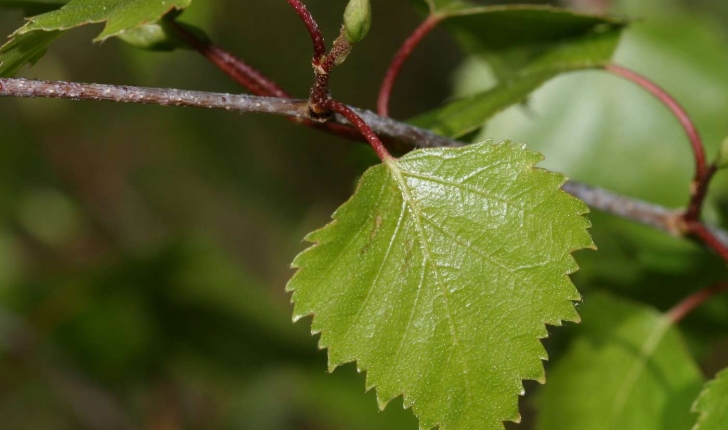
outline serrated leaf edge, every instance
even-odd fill
[[[333,213],[331,222],[305,236],[304,240],[313,244],[297,255],[290,267],[298,270],[284,288],[286,292],[296,292],[290,286],[298,273],[306,268],[296,264],[300,257],[316,249],[321,244],[311,238],[320,232],[330,229],[338,222],[337,217],[341,210],[351,202],[359,192],[363,181],[360,180],[355,191],[350,198]],[[562,187],[568,180],[568,176],[535,166],[540,162],[544,160],[544,156],[538,152],[527,149],[525,144],[514,143],[508,140],[495,144],[491,139],[480,144],[490,144],[494,146],[508,145],[529,153],[535,157],[526,167],[534,171],[545,171],[560,178],[556,191],[565,194],[570,198],[581,202],[580,200],[564,191]],[[544,328],[548,326],[560,327],[565,322],[581,323],[581,319],[576,309],[575,304],[581,301],[582,297],[566,299],[572,304],[573,316],[561,318],[557,321],[543,321]],[[380,410],[384,410],[390,401],[402,396],[404,409],[412,409],[416,417],[420,420],[416,405],[409,401],[409,394],[404,389],[390,399],[382,402],[377,392],[377,402]],[[584,249],[598,249],[592,240],[590,246],[572,248],[568,252],[573,263],[572,267],[563,275],[573,285],[570,275],[579,270],[579,266],[573,256],[574,252]],[[520,381],[533,380],[543,385],[547,382],[543,362],[549,360],[544,348],[544,355],[540,357],[541,361],[541,373],[537,379],[532,379],[519,376]],[[367,372],[367,368],[359,366],[358,360],[352,360],[344,363],[333,364],[329,363],[328,370],[331,374],[338,367],[352,362],[356,363],[357,373]],[[294,313],[291,321],[295,323],[306,317],[312,317],[312,326],[316,316],[315,312],[304,314],[295,314],[296,304],[292,297],[291,302],[294,306]],[[586,220],[585,230],[591,229],[591,222],[583,216],[590,212],[588,206],[582,202],[580,210],[572,216],[582,217]],[[516,410],[516,416],[506,418],[504,421],[520,423],[521,419],[520,411]],[[369,382],[368,373],[365,379],[365,391],[376,389],[377,385]],[[437,422],[431,427],[424,427],[420,426],[420,430],[430,430],[434,428],[443,428],[443,423]],[[548,338],[548,333],[545,329],[545,334],[536,338],[543,347],[541,340]],[[462,149],[457,147],[445,147],[437,149],[445,151]],[[312,336],[325,333],[325,330],[311,330]],[[525,389],[521,381],[521,389],[519,396],[525,396]],[[319,341],[318,348],[322,350],[329,348]],[[412,152],[423,151],[427,149],[419,149]],[[373,215],[369,215],[368,222],[372,219]]]
[[[709,411],[702,410],[700,406],[702,401],[711,395],[713,387],[724,379],[728,380],[728,369],[725,369],[718,373],[715,378],[707,382],[700,394],[693,404],[691,410],[693,412],[699,414],[698,420],[691,430],[700,430],[700,427],[703,425],[710,415]]]

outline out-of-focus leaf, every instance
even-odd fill
[[[164,15],[174,10],[181,10],[189,6],[192,0],[72,0],[60,9],[30,18],[30,22],[19,30],[20,34],[41,30],[45,31],[66,30],[93,23],[105,22],[106,26],[96,40],[101,41],[109,37],[116,36],[139,28],[144,25],[156,22]]]
[[[706,286],[722,282],[725,278],[725,262],[715,254],[708,252],[698,244],[678,238],[672,237],[648,227],[637,225],[633,222],[599,213],[591,213],[590,218],[594,226],[590,231],[599,248],[599,252],[582,254],[579,262],[582,269],[575,276],[575,283],[582,286],[581,291],[586,295],[594,291],[594,285],[609,289],[616,294],[647,303],[661,310],[667,310],[690,294]],[[702,342],[716,336],[722,336],[728,329],[728,322],[725,317],[728,312],[728,300],[723,297],[717,297],[694,311],[681,325],[690,340]]]
[[[649,307],[610,296],[599,294],[587,297],[582,312],[583,321],[567,353],[561,357],[549,374],[549,382],[540,394],[537,430],[685,430],[694,422],[690,407],[702,384],[702,377],[699,369],[685,349],[681,337],[668,318]]]
[[[566,172],[570,177],[618,192],[672,207],[684,206],[688,198],[688,191],[693,169],[689,145],[683,131],[667,109],[643,90],[631,83],[602,72],[585,72],[560,77],[535,93],[529,102],[529,112],[516,108],[509,109],[489,122],[487,135],[493,137],[508,136],[530,144],[542,151],[547,157],[546,166],[554,170]],[[718,29],[706,20],[684,16],[680,21],[650,21],[635,23],[626,34],[615,56],[615,61],[646,75],[670,92],[688,111],[700,130],[710,155],[715,154],[728,132],[728,124],[721,112],[728,111],[728,57],[724,56],[727,46]],[[459,92],[468,92],[467,87],[489,77],[477,73]],[[717,186],[712,189],[714,197],[720,195],[725,188]],[[717,175],[716,182],[724,182],[728,175]]]
[[[557,56],[561,47],[592,36],[623,28],[627,22],[606,17],[584,14],[558,8],[539,6],[492,6],[462,10],[449,14],[444,23],[445,27],[451,30],[462,46],[469,52],[483,57],[492,65],[500,81],[505,81],[531,66],[532,62],[550,55],[551,50],[555,50]],[[584,47],[575,50],[586,57],[584,62],[594,62],[594,56],[604,61],[604,53],[598,50],[597,53],[590,53]],[[566,52],[572,63],[577,61],[567,47]]]
[[[577,38],[568,39],[546,51],[540,56],[534,59],[522,70],[513,77],[507,79],[488,90],[464,97],[445,106],[417,117],[412,122],[421,127],[428,128],[440,134],[452,137],[461,137],[478,129],[496,114],[510,106],[523,102],[530,94],[546,82],[562,73],[599,66],[609,62],[620,40],[621,29],[605,27],[604,31],[599,31]]]
[[[63,33],[59,31],[53,31],[49,32],[35,32],[16,36],[0,48],[0,77],[12,77],[26,64],[33,64],[44,55],[47,49],[48,45]]]
[[[48,12],[58,9],[70,1],[68,0],[0,0],[0,8],[14,8],[23,10],[26,14],[30,15]]]
[[[503,421],[519,419],[517,399],[523,392],[522,379],[545,380],[542,361],[547,356],[539,340],[547,336],[544,325],[579,320],[572,303],[580,297],[567,275],[577,270],[571,252],[591,246],[584,204],[560,190],[565,177],[533,167],[542,157],[515,144],[486,142],[463,148],[419,150],[367,170],[353,199],[337,210],[330,225],[306,237],[315,244],[296,258],[293,266],[300,268],[286,289],[294,292],[294,321],[313,314],[312,332],[321,333],[320,346],[329,349],[329,369],[356,360],[359,369],[367,371],[367,388],[376,387],[380,408],[403,393],[405,407],[412,407],[423,429],[439,426],[444,429],[503,429]]]
[[[364,376],[356,372],[354,366],[345,366],[333,375],[328,375],[317,366],[302,366],[296,367],[275,367],[254,376],[253,383],[237,387],[241,392],[224,408],[230,411],[230,419],[222,428],[226,430],[259,430],[307,428],[322,428],[342,430],[399,430],[418,429],[417,422],[412,413],[401,407],[390,407],[383,411],[378,411],[370,406],[376,401],[374,392],[362,393],[361,386]],[[292,420],[299,425],[291,425]]]
[[[728,368],[718,374],[714,380],[708,382],[697,400],[693,406],[693,411],[700,414],[697,424],[693,428],[693,430],[724,430],[728,424]]]
[[[543,56],[549,51],[562,45],[593,34],[621,28],[626,24],[624,20],[580,13],[573,11],[547,6],[526,5],[504,6],[479,6],[467,1],[433,0],[413,0],[417,5],[429,4],[431,12],[443,18],[442,25],[451,32],[466,51],[487,59],[495,71],[499,81],[503,82],[515,76],[528,66],[535,59]]]

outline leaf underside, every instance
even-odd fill
[[[181,10],[190,5],[192,0],[0,0],[0,7],[19,8],[26,13],[45,13],[29,18],[29,22],[15,33],[7,43],[0,48],[0,77],[10,77],[15,75],[21,67],[27,64],[33,64],[44,55],[50,43],[65,31],[88,24],[107,22],[103,31],[95,41],[101,41],[114,36],[119,36],[128,44],[146,49],[161,50],[169,50],[177,48],[179,44],[166,31],[161,25],[155,25],[164,15],[175,9]]]
[[[685,347],[681,337],[668,318],[648,306],[606,295],[596,294],[588,297],[581,311],[584,322],[576,328],[577,334],[568,351],[549,372],[549,382],[539,396],[536,430],[684,430],[690,428],[695,419],[689,410],[702,385],[702,377],[699,369]]]
[[[136,29],[144,25],[158,21],[161,17],[174,9],[180,10],[189,6],[192,0],[72,0],[60,9],[30,18],[30,22],[24,27],[19,30],[20,34],[40,30],[46,31],[65,30],[88,24],[105,22],[106,26],[96,40],[100,41],[112,36],[116,36]]]
[[[715,379],[707,383],[703,391],[693,406],[693,411],[700,414],[700,418],[692,430],[725,430],[728,426],[728,369],[725,369],[717,375]]]
[[[433,130],[439,134],[452,137],[462,137],[480,128],[495,115],[508,107],[525,101],[528,95],[553,78],[564,73],[597,67],[609,63],[618,45],[625,22],[604,17],[576,13],[571,11],[543,6],[506,6],[470,7],[457,6],[452,2],[443,2],[442,7],[450,8],[450,12],[445,13],[444,25],[456,38],[465,51],[485,59],[498,79],[497,85],[490,89],[449,103],[445,106],[419,116],[410,121],[415,125]]]
[[[12,77],[26,64],[33,64],[44,55],[50,43],[60,36],[62,32],[56,31],[51,32],[37,32],[16,36],[0,48],[0,77]]]
[[[548,357],[539,340],[548,336],[544,324],[560,325],[563,320],[579,321],[572,302],[581,298],[567,275],[578,269],[570,253],[593,245],[587,231],[586,205],[560,190],[565,177],[533,167],[543,157],[516,144],[486,142],[462,148],[417,150],[397,160],[374,167],[365,173],[354,196],[334,213],[332,223],[306,237],[316,244],[296,257],[293,266],[299,269],[286,288],[293,293],[294,321],[313,314],[312,332],[321,334],[320,347],[329,349],[329,369],[357,360],[359,370],[367,370],[367,389],[376,387],[380,408],[401,394],[406,407],[412,407],[423,429],[503,429],[503,420],[519,421],[517,398],[524,393],[522,379],[544,380],[543,360]]]

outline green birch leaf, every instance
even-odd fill
[[[624,20],[610,17],[587,14],[549,6],[527,5],[513,5],[479,6],[467,1],[457,0],[412,0],[418,7],[429,6],[430,13],[442,18],[442,26],[452,34],[466,52],[483,57],[490,63],[501,82],[513,77],[529,66],[531,62],[553,49],[558,47],[598,33],[621,29],[628,23]]]
[[[546,6],[495,6],[470,8],[451,13],[443,22],[446,29],[452,32],[459,43],[466,51],[484,58],[490,63],[501,83],[531,68],[534,62],[542,62],[544,57],[549,58],[551,51],[559,52],[565,46],[579,43],[583,39],[589,39],[597,35],[614,31],[618,33],[626,26],[626,21],[600,16],[578,13],[573,11]],[[571,62],[576,62],[575,54],[580,53],[586,57],[585,62],[592,63],[596,54],[603,59],[603,52],[591,53],[585,48],[566,57]]]
[[[719,373],[715,379],[707,383],[703,391],[693,406],[693,411],[700,414],[697,424],[691,430],[725,430],[728,426],[728,368]]]
[[[63,33],[55,30],[51,32],[35,32],[16,36],[0,48],[0,77],[11,77],[16,74],[19,69],[26,64],[33,64],[44,55],[50,43]]]
[[[413,119],[413,123],[446,136],[461,137],[475,131],[496,114],[510,106],[526,101],[527,96],[549,80],[563,73],[601,66],[610,61],[619,43],[624,22],[607,18],[581,14],[549,7],[525,6],[493,6],[462,9],[446,13],[445,26],[451,30],[461,44],[467,51],[485,58],[497,76],[498,84],[486,91],[471,95]]]
[[[609,29],[603,32],[598,32],[578,39],[567,41],[546,52],[540,57],[534,60],[516,76],[496,85],[492,88],[454,101],[442,107],[419,116],[411,121],[415,125],[430,129],[439,134],[457,138],[477,130],[498,113],[513,105],[524,102],[530,94],[548,81],[563,73],[596,67],[609,62],[619,42],[621,30]]]
[[[106,26],[102,32],[95,40],[98,41],[132,31],[144,25],[156,22],[166,14],[174,10],[181,10],[189,6],[192,0],[72,0],[60,9],[30,18],[30,22],[19,30],[20,34],[41,30],[45,31],[66,30],[89,24],[105,22]]]
[[[577,329],[577,335],[565,356],[561,357],[549,374],[549,380],[538,400],[539,413],[536,430],[684,430],[690,428],[695,418],[690,412],[691,405],[700,390],[702,379],[700,371],[684,346],[680,335],[667,317],[653,309],[643,305],[605,295],[596,295],[587,299],[581,311],[583,322]]]
[[[465,147],[418,150],[370,169],[363,176],[355,195],[334,213],[332,223],[306,237],[314,245],[297,257],[292,265],[299,269],[286,288],[293,293],[294,321],[313,314],[312,333],[320,333],[320,348],[328,348],[330,371],[344,363],[356,361],[361,371],[367,371],[366,389],[376,387],[380,408],[401,394],[406,407],[411,407],[425,430],[439,425],[442,430],[503,430],[503,421],[519,421],[518,396],[524,394],[522,379],[545,381],[542,361],[548,357],[539,340],[548,336],[545,325],[580,320],[572,303],[581,297],[567,275],[578,269],[570,253],[593,245],[587,232],[586,205],[559,189],[566,178],[533,166],[543,157],[516,144],[486,142]]]

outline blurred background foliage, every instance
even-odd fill
[[[304,247],[302,236],[327,222],[332,211],[349,196],[359,174],[375,160],[367,148],[275,118],[186,109],[44,100],[0,100],[0,420],[7,429],[249,429],[254,430],[417,429],[416,419],[397,402],[378,413],[373,391],[364,395],[364,379],[351,364],[327,375],[325,354],[308,333],[308,321],[291,325],[289,298],[283,291],[292,258]],[[689,148],[677,123],[663,107],[629,83],[597,71],[563,75],[535,93],[526,106],[514,107],[496,117],[479,136],[522,141],[547,155],[545,165],[573,178],[669,206],[683,206],[693,168]],[[620,46],[615,60],[653,78],[676,96],[694,116],[712,155],[728,132],[728,8],[724,0],[571,0],[556,4],[593,12],[609,12],[636,19]],[[592,231],[600,250],[577,255],[583,270],[575,277],[588,305],[590,292],[603,288],[666,309],[690,292],[726,278],[725,264],[700,247],[594,212]],[[237,86],[194,52],[151,53],[133,49],[114,39],[97,46],[89,42],[100,30],[92,26],[64,34],[36,66],[22,71],[24,77],[235,92]],[[217,43],[234,51],[298,96],[306,96],[311,81],[310,46],[305,31],[285,1],[197,0],[181,18],[206,30]],[[445,31],[436,31],[414,55],[394,91],[393,116],[406,118],[435,107],[454,95],[489,87],[495,81],[486,63],[465,57]],[[395,50],[421,19],[407,1],[375,0],[373,32],[333,77],[332,90],[340,100],[373,109],[380,78]],[[722,298],[705,305],[680,327],[708,376],[728,365],[728,299]],[[307,1],[330,40],[336,35],[345,1],[311,0]],[[728,175],[720,175],[711,194],[709,220],[728,225]],[[556,361],[571,333],[567,325],[545,342]],[[20,13],[2,11],[0,31],[8,35],[23,22]],[[531,383],[523,404],[527,412],[539,390]],[[526,412],[521,428],[530,429],[531,414]]]

